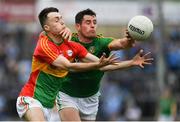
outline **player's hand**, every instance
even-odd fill
[[[121,44],[123,48],[130,48],[135,46],[135,41],[130,35],[127,29],[126,28],[125,34],[125,38],[122,39]]]
[[[63,29],[60,33],[60,34],[62,37],[63,38],[66,40],[70,41],[72,36],[72,34],[71,30],[67,27],[64,28],[66,29]]]
[[[115,54],[111,54],[110,56],[106,58],[106,54],[104,52],[103,55],[101,57],[99,61],[99,65],[100,67],[111,64],[115,64],[119,61],[116,60],[120,57],[115,57]]]
[[[152,64],[153,58],[148,58],[147,56],[152,52],[149,52],[145,54],[143,54],[143,50],[142,49],[133,57],[132,62],[133,60],[133,65],[137,65],[141,67],[142,68],[144,68],[144,65],[148,65]]]

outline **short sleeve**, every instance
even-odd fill
[[[110,50],[108,46],[114,39],[115,38],[106,37],[97,38],[100,40],[97,42],[100,42],[100,46],[101,45],[104,52],[105,53],[107,54],[105,55],[109,55],[110,54]]]
[[[77,54],[75,54],[79,57],[78,58],[82,59],[80,58],[85,58],[85,56],[86,56],[88,52],[86,48],[79,43],[75,42],[71,42],[72,46],[73,44],[74,49]]]
[[[87,52],[86,48],[79,44],[79,46],[80,52],[79,50],[80,54],[79,52],[79,58],[85,58],[86,54],[87,56],[88,50]]]
[[[103,38],[105,37],[99,39],[101,39],[104,41],[101,41],[104,47],[108,47],[109,43],[111,43],[113,40],[113,38]]]
[[[59,55],[60,54],[58,49],[57,46],[50,41],[49,42],[48,37],[47,39],[45,35],[44,38],[39,39],[39,40],[34,52],[34,57],[38,58],[40,60],[49,63],[47,64],[51,64],[54,60],[56,60]]]

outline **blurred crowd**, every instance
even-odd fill
[[[179,99],[180,86],[179,84],[180,80],[180,27],[172,26],[167,28],[166,37],[164,41],[164,54],[166,66],[166,77],[164,83],[164,87],[163,91],[160,91],[159,84],[157,80],[157,64],[156,60],[157,48],[156,42],[158,41],[158,30],[154,31],[154,32],[151,38],[145,42],[141,42],[134,48],[127,50],[119,51],[115,51],[116,55],[120,56],[120,60],[126,60],[132,58],[137,51],[142,48],[147,52],[152,52],[151,56],[154,58],[153,64],[142,69],[135,67],[106,73],[102,83],[99,111],[98,113],[97,120],[121,120],[125,121],[130,120],[159,120],[163,111],[163,107],[167,105],[166,103],[175,105],[173,109],[174,110],[174,114],[166,112],[167,113],[176,120],[180,120],[178,116],[180,113],[179,104],[180,106],[180,97]],[[21,26],[14,29],[9,28],[7,24],[1,22],[0,26],[4,26],[0,28],[0,120],[19,120],[17,115],[15,106],[17,97],[22,87],[28,78],[31,70],[31,58],[36,42],[38,36],[38,32],[31,33]],[[167,88],[170,92],[168,97],[164,99],[166,100],[173,99],[172,102],[162,102],[166,104],[165,105],[161,102],[165,95],[163,94]]]
[[[37,36],[33,33],[27,31],[27,30],[20,26],[12,29],[9,25],[3,22],[1,22],[0,37],[0,120],[5,120],[10,118],[13,117],[17,118],[16,108],[15,107],[16,103],[16,99],[20,91],[20,90],[28,78],[31,70],[31,62],[32,54],[36,41]]]

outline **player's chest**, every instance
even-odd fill
[[[70,60],[74,60],[76,54],[75,53],[72,48],[71,48],[67,46],[60,46],[59,48],[58,46],[59,52],[59,53],[65,57],[69,60],[72,61]]]
[[[105,50],[101,45],[92,45],[84,47],[89,51],[87,52],[89,52],[94,55],[98,56],[102,54]]]

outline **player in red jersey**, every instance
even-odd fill
[[[42,10],[39,15],[39,20],[42,26],[42,27],[45,32],[39,36],[39,39],[35,48],[32,61],[32,70],[28,82],[24,86],[21,91],[17,100],[16,106],[19,116],[25,120],[34,121],[44,121],[49,119],[51,108],[53,108],[55,99],[60,87],[61,87],[61,82],[63,82],[63,77],[67,75],[68,71],[80,71],[86,70],[97,69],[110,64],[114,63],[115,58],[112,56],[105,58],[103,55],[100,60],[96,57],[89,53],[87,51],[84,47],[79,44],[75,42],[71,42],[65,41],[62,37],[68,38],[68,32],[63,20],[57,8],[50,7]],[[84,61],[98,60],[98,62],[88,63],[73,63],[75,58],[82,59],[80,60]]]

